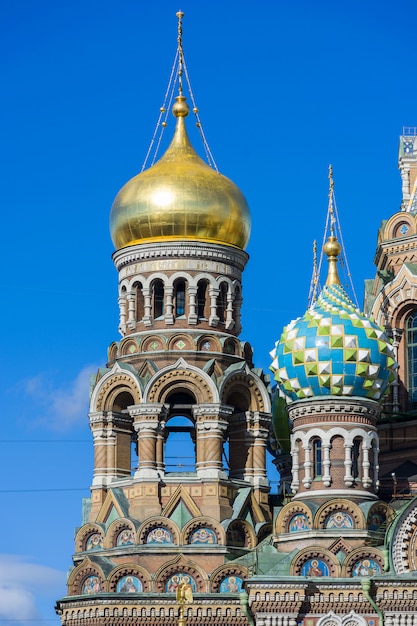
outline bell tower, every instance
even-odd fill
[[[266,472],[266,448],[271,420],[268,378],[253,367],[251,345],[239,339],[241,329],[242,273],[249,257],[244,249],[250,236],[250,213],[245,197],[235,184],[203,161],[192,146],[185,127],[190,110],[183,92],[183,75],[187,75],[182,44],[182,13],[178,12],[178,49],[174,66],[177,92],[172,110],[176,126],[171,143],[159,161],[127,182],[117,195],[111,208],[110,228],[115,250],[113,258],[118,275],[119,329],[122,338],[109,346],[107,365],[96,374],[91,395],[89,418],[94,445],[94,468],[90,499],[84,506],[83,523],[76,535],[74,566],[68,581],[68,595],[57,606],[63,625],[76,604],[98,616],[117,613],[119,625],[135,618],[135,623],[147,624],[154,615],[173,616],[176,589],[181,581],[191,586],[192,592],[210,596],[210,607],[231,611],[234,624],[246,623],[237,596],[248,573],[248,553],[272,530]],[[190,459],[173,470],[167,449],[179,434],[188,444],[178,443],[172,454]],[[228,592],[227,601],[218,592]],[[206,618],[207,607],[199,615]],[[82,623],[94,623],[88,617]]]

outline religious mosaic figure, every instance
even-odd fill
[[[124,576],[118,581],[116,591],[123,593],[130,593],[141,592],[143,589],[141,581],[137,577],[131,576]]]
[[[308,519],[306,515],[302,513],[297,513],[290,521],[289,528],[289,532],[292,533],[309,530],[309,523]]]
[[[215,533],[212,529],[203,527],[198,529],[193,532],[190,538],[190,544],[217,544],[217,538]]]
[[[220,592],[225,592],[236,593],[242,591],[242,586],[243,582],[241,578],[236,576],[231,576],[224,578],[220,585]]]
[[[325,527],[330,529],[353,528],[354,526],[352,518],[346,513],[341,511],[333,513],[327,518],[326,522]]]
[[[352,570],[352,577],[363,577],[372,576],[376,574],[381,574],[381,569],[378,563],[374,560],[370,558],[366,558],[356,562]]]
[[[117,546],[122,546],[126,545],[133,544],[135,543],[135,539],[134,534],[130,529],[125,529],[121,531],[117,537]]]
[[[372,531],[378,530],[385,520],[385,518],[382,514],[378,513],[374,513],[370,516],[369,521],[369,530],[374,530]]]
[[[317,559],[310,559],[303,565],[301,573],[303,576],[316,577],[329,576],[329,570],[325,562],[321,560]]]
[[[101,591],[101,584],[100,579],[96,576],[89,576],[84,582],[82,590],[82,594],[84,594],[88,595],[97,593]]]
[[[146,538],[146,544],[153,543],[173,543],[172,535],[169,530],[163,527],[158,527],[151,530],[148,534]]]
[[[88,538],[86,546],[86,550],[89,551],[95,550],[102,549],[103,539],[102,535],[99,533],[94,533]]]
[[[178,587],[180,583],[191,586],[192,592],[196,592],[197,590],[196,584],[193,578],[185,573],[178,572],[173,575],[167,580],[166,585],[166,592],[176,592]]]

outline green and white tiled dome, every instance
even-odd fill
[[[281,390],[292,400],[328,395],[364,397],[379,400],[387,390],[390,382],[394,379],[394,372],[397,366],[390,341],[381,328],[358,310],[350,300],[337,278],[333,283],[326,285],[317,300],[306,312],[303,317],[292,322],[284,328],[282,335],[271,354],[273,361],[270,367]],[[329,257],[329,261],[337,257]]]

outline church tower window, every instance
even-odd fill
[[[197,311],[198,319],[208,319],[210,312],[208,299],[207,297],[208,285],[207,281],[203,280],[198,283],[197,292]]]
[[[217,316],[222,323],[226,321],[227,297],[227,293],[228,289],[227,284],[223,282],[220,286],[219,294],[217,300]]]
[[[185,308],[186,288],[186,284],[184,279],[178,279],[175,284],[175,316],[177,317],[185,315]]]
[[[144,315],[144,300],[142,288],[143,287],[141,283],[137,282],[134,286],[135,290],[136,302],[136,321],[141,321]]]
[[[315,438],[312,442],[313,459],[313,478],[317,478],[321,477],[322,473],[322,443],[319,438]]]
[[[164,286],[162,280],[156,280],[153,284],[153,315],[154,319],[164,316]]]
[[[409,397],[409,402],[412,407],[417,406],[417,310],[411,313],[411,315],[407,318],[406,327],[407,364],[408,391]]]

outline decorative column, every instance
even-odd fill
[[[133,424],[138,436],[138,468],[135,474],[135,479],[150,480],[160,479],[159,471],[161,470],[161,459],[157,457],[157,441],[160,429],[160,416],[165,408],[163,404],[146,404],[129,407],[129,414],[135,419]]]
[[[142,291],[144,299],[144,313],[143,322],[145,326],[151,326],[152,324],[151,307],[151,290],[148,288],[143,288]]]
[[[291,489],[293,493],[297,492],[299,488],[299,444],[294,442],[294,438],[291,434],[292,448],[291,446],[292,468],[292,476]]]
[[[110,411],[89,413],[90,427],[92,432],[94,444],[94,467],[93,486],[106,486],[116,479],[127,477],[131,475],[131,459],[132,421],[130,417],[119,413],[114,413]]]
[[[209,322],[210,326],[216,327],[218,325],[219,319],[217,315],[217,298],[220,292],[221,291],[217,288],[210,286],[209,290],[210,302],[210,315]]]
[[[235,324],[234,320],[233,319],[233,303],[234,297],[229,288],[227,295],[227,301],[226,316],[225,329],[228,330],[232,330]]]
[[[136,294],[131,292],[127,294],[128,312],[127,326],[133,331],[136,327],[136,321],[135,310]]]
[[[164,319],[166,324],[174,324],[173,305],[173,286],[166,286],[164,291],[165,303],[165,312]]]
[[[234,303],[234,312],[235,326],[235,330],[236,334],[239,334],[242,329],[241,320],[241,309],[243,300],[240,296],[239,298],[235,298]]]
[[[248,455],[248,462],[246,466],[245,479],[250,481],[255,487],[267,487],[269,484],[266,474],[266,447],[269,435],[269,423],[267,415],[257,411],[255,412],[247,412],[247,423],[250,429],[251,441],[251,454]]]
[[[331,483],[330,464],[331,466],[330,457],[330,450],[331,444],[328,442],[322,441],[322,445],[323,461],[322,460],[323,471],[322,480],[325,487],[330,487]]]
[[[223,446],[224,436],[227,430],[228,425],[228,421],[221,418],[227,418],[232,412],[231,408],[222,406],[218,404],[201,404],[193,406],[193,414],[196,424],[196,433],[197,439],[196,443],[197,455],[196,471],[199,478],[227,478],[226,474],[223,469]]]
[[[197,287],[195,286],[188,286],[189,304],[189,309],[188,324],[197,324],[198,319],[196,307]]]
[[[394,414],[398,414],[401,410],[399,398],[399,381],[398,368],[394,371],[395,379],[391,384],[392,392],[392,409]],[[391,333],[393,342],[392,344],[394,351],[395,359],[398,364],[398,351],[403,332],[403,329],[392,328]]]
[[[362,448],[363,457],[362,464],[362,485],[366,488],[370,488],[372,484],[372,481],[370,477],[370,472],[369,449],[369,445],[363,439]]]
[[[305,457],[304,464],[304,477],[302,481],[305,488],[310,489],[312,480],[311,473],[312,464],[311,457],[311,451],[312,449],[310,444],[303,445]]]
[[[165,464],[164,453],[166,437],[165,436],[165,430],[166,422],[162,420],[159,424],[156,435],[156,465],[160,478],[165,474]]]
[[[345,454],[345,458],[344,462],[345,470],[344,482],[347,487],[352,487],[354,480],[352,473],[352,444],[344,443]]]
[[[118,299],[119,309],[119,332],[123,337],[126,331],[126,297],[121,295]]]

